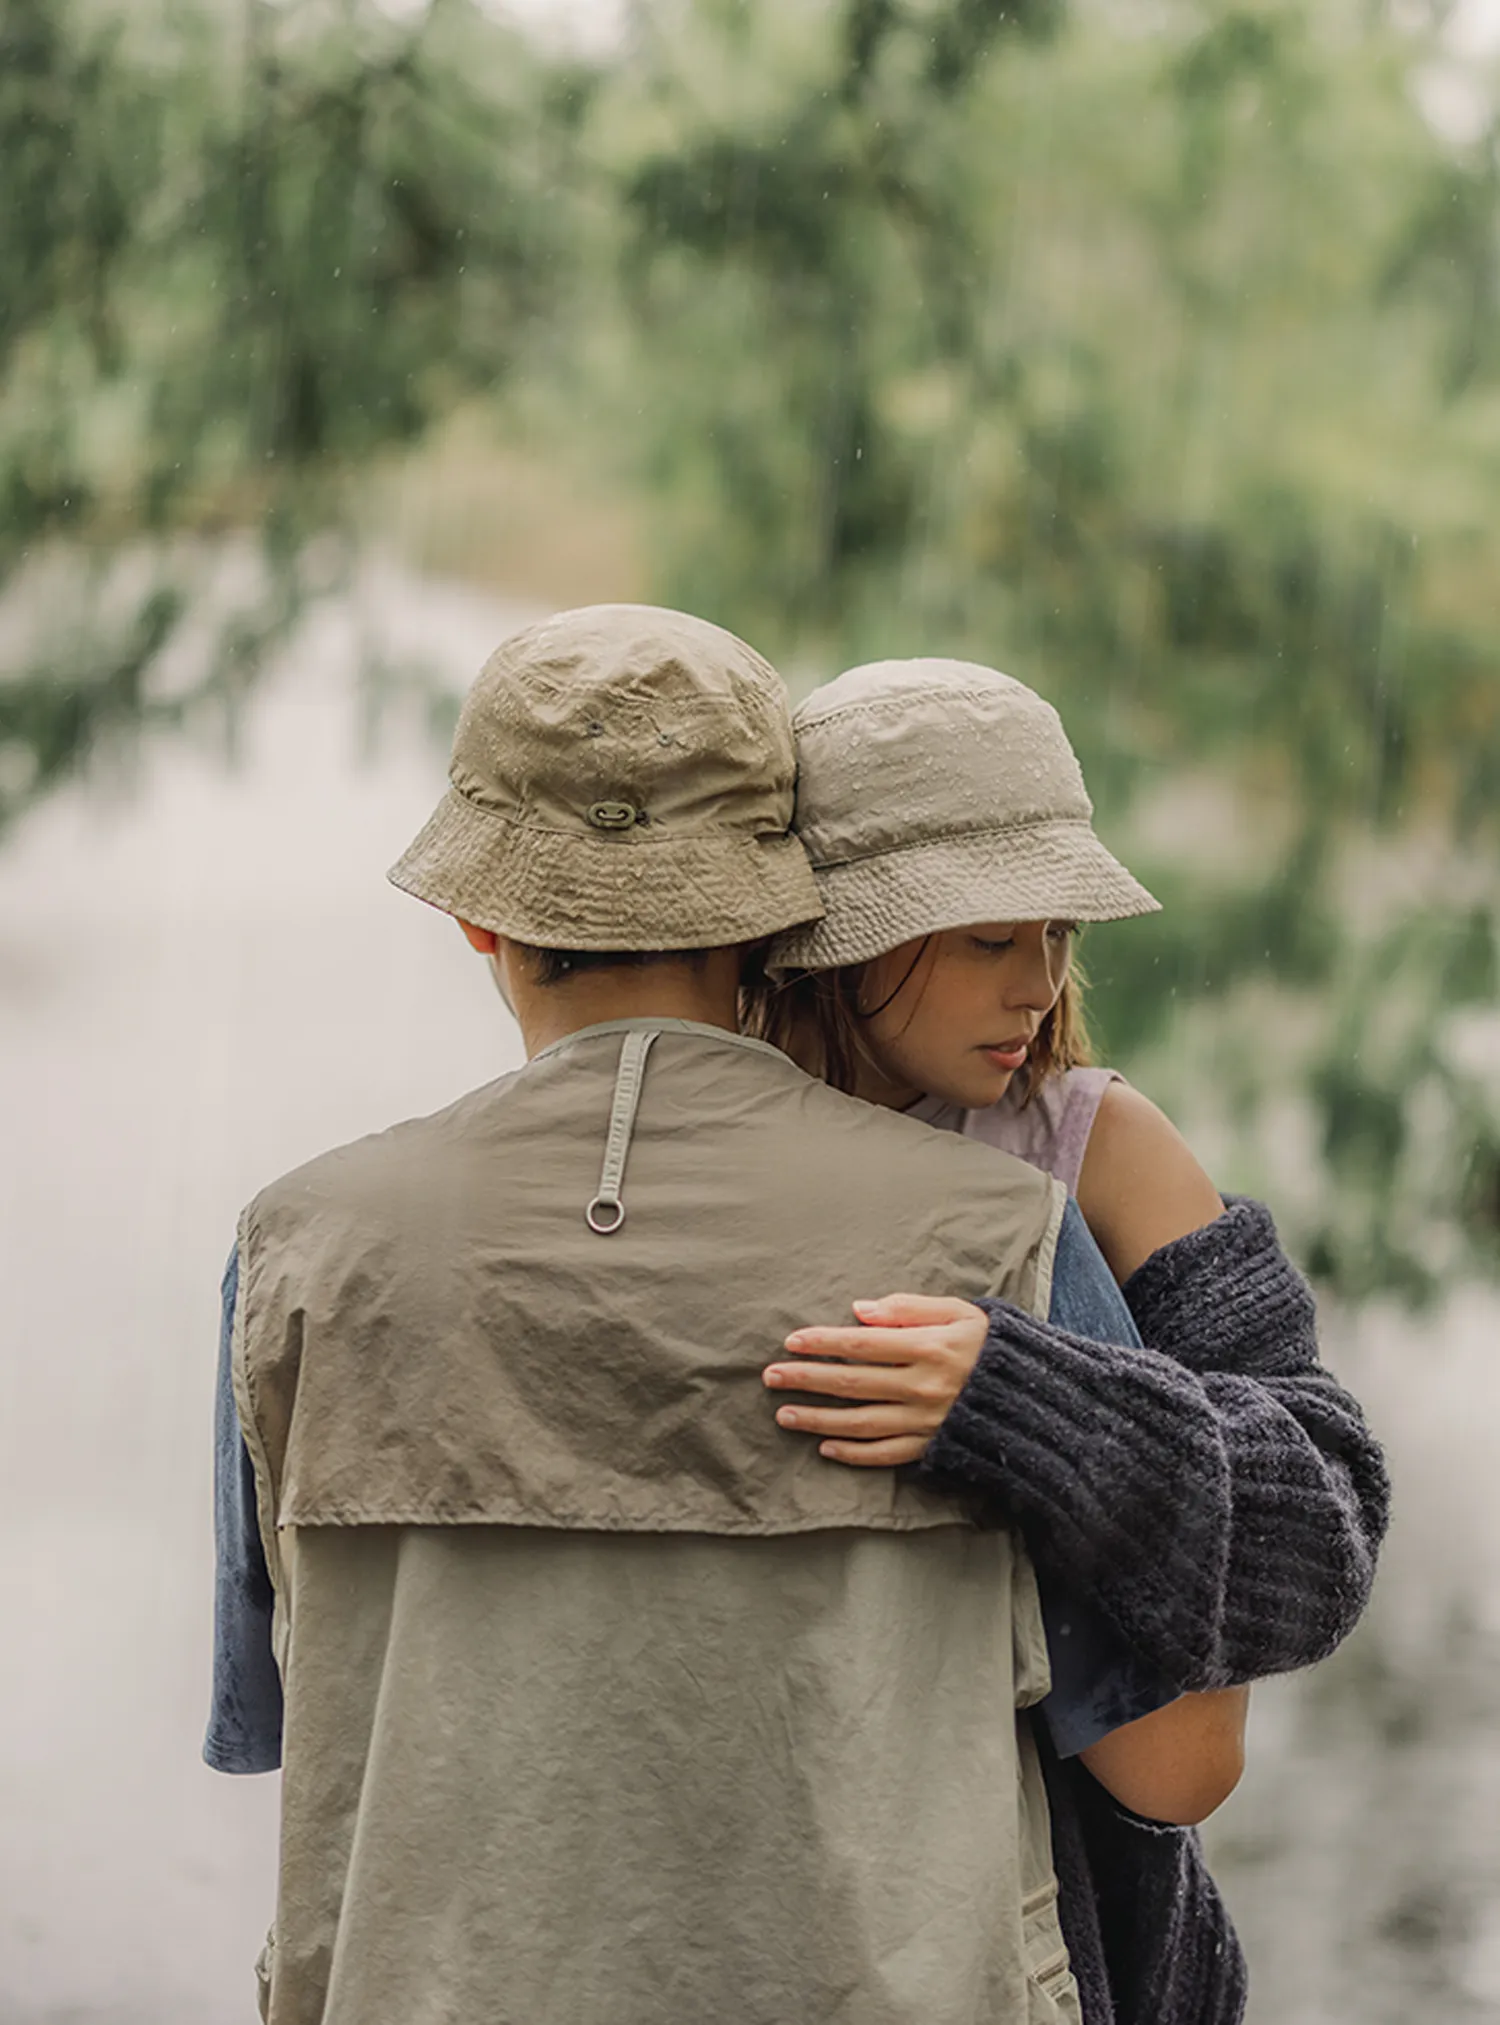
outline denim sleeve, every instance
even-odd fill
[[[281,1762],[282,1690],[271,1639],[273,1593],[259,1528],[254,1471],[240,1426],[231,1377],[231,1344],[238,1289],[238,1251],[231,1254],[223,1279],[214,1430],[214,1499],[215,1555],[212,1702],[202,1757],[212,1768],[232,1774],[277,1770]]]
[[[1177,1699],[1179,1691],[1133,1654],[1094,1611],[1055,1586],[1043,1582],[1040,1597],[1054,1685],[1041,1704],[1058,1757],[1071,1758],[1117,1728]],[[1056,1253],[1049,1321],[1058,1328],[1098,1341],[1140,1347],[1141,1341],[1130,1312],[1078,1208],[1071,1198],[1066,1206]]]

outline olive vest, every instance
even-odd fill
[[[242,1217],[234,1366],[238,1408],[257,1474],[287,1706],[277,1924],[262,1963],[262,2015],[277,2025],[987,2025],[1072,2025],[1079,2014],[1056,1919],[1045,1803],[1025,1715],[1048,1685],[1034,1578],[1021,1546],[885,1470],[836,1466],[778,1425],[760,1374],[795,1326],[849,1320],[850,1301],[892,1291],[1001,1296],[1043,1313],[1063,1198],[1057,1184],[1003,1155],[833,1093],[765,1044],[686,1022],[651,1019],[588,1028],[447,1110],[328,1154],[263,1191]]]

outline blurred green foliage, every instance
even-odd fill
[[[340,580],[327,537],[349,536],[348,490],[362,460],[418,437],[466,394],[504,383],[524,331],[546,311],[557,266],[551,214],[544,208],[546,96],[523,46],[469,7],[439,9],[418,33],[347,7],[102,10],[50,0],[0,0],[0,594],[50,544],[68,540],[90,564],[80,584],[88,605],[42,627],[27,669],[0,692],[0,825],[71,772],[110,734],[240,688],[300,615],[313,584]],[[152,699],[149,668],[189,612],[206,545],[250,532],[260,557],[188,696]],[[109,559],[128,558],[139,584],[133,600],[107,583]]]
[[[1112,1056],[1215,1130],[1223,1179],[1271,1191],[1320,1273],[1347,1292],[1427,1293],[1446,1270],[1494,1260],[1500,1211],[1495,1005],[1499,770],[1500,144],[1493,100],[1460,139],[1421,112],[1443,55],[1442,12],[1365,0],[1165,0],[1153,7],[1041,0],[638,0],[618,48],[590,60],[527,39],[473,0],[391,10],[368,0],[109,7],[100,0],[0,0],[0,594],[22,608],[39,558],[77,558],[79,598],[36,622],[0,691],[0,825],[132,727],[234,694],[356,550],[367,473],[476,417],[627,494],[661,595],[736,627],[804,674],[903,651],[962,653],[1008,668],[1059,704],[1108,831],[1168,903],[1161,916],[1089,938],[1096,1019]],[[259,554],[186,687],[157,680],[205,559],[253,537]]]

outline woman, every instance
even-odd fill
[[[766,1382],[841,1402],[783,1407],[779,1419],[818,1438],[832,1461],[870,1466],[916,1462],[936,1485],[969,1491],[1024,1531],[1043,1576],[1098,1612],[1130,1651],[1183,1694],[1218,1690],[1322,1657],[1352,1626],[1365,1602],[1387,1505],[1383,1466],[1353,1401],[1317,1362],[1310,1299],[1258,1204],[1224,1204],[1179,1134],[1152,1104],[1108,1071],[1090,1068],[1071,959],[1073,925],[1149,912],[1157,904],[1098,843],[1082,776],[1054,711],[1020,683],[971,663],[883,663],[844,674],[800,710],[798,828],[818,876],[825,919],[780,938],[770,953],[771,986],[746,1008],[750,1025],[833,1083],[941,1128],[963,1131],[1051,1170],[1073,1189],[1150,1348],[1059,1341],[1004,1304],[931,1303],[897,1297],[861,1306],[859,1328],[799,1330]],[[1047,1756],[1066,1929],[1090,2024],[1207,2025],[1240,2016],[1244,1984],[1237,1949],[1191,1831],[1149,1826],[1115,1803],[1078,1761]],[[1109,1786],[1108,1742],[1084,1761]]]

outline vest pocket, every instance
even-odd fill
[[[1079,1993],[1070,1966],[1057,1915],[1058,1886],[1054,1878],[1022,1899],[1023,1934],[1027,1972],[1027,2003],[1026,2025],[1082,2025]]]

